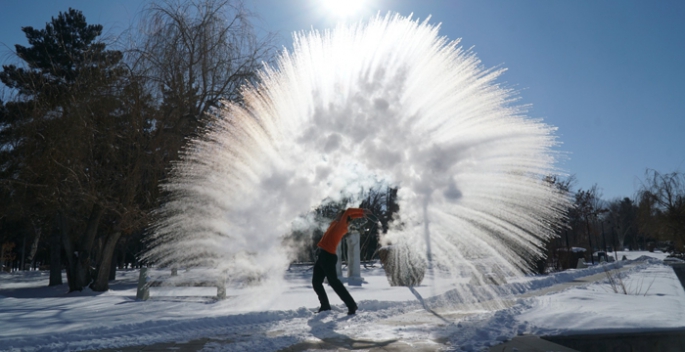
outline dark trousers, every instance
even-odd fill
[[[324,278],[327,278],[329,284],[346,305],[348,307],[356,307],[356,303],[344,286],[342,282],[338,279],[336,271],[337,255],[329,253],[325,250],[319,249],[318,254],[313,271],[312,284],[320,302],[322,309],[330,309],[330,304],[325,290],[323,284]]]

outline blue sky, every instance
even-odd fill
[[[462,46],[473,48],[485,67],[501,66],[508,69],[500,82],[518,90],[522,103],[531,104],[529,115],[557,127],[561,146],[557,148],[568,155],[559,165],[566,172],[577,176],[576,188],[588,188],[596,183],[602,190],[605,199],[634,195],[648,167],[661,172],[685,171],[685,1],[674,0],[646,1],[619,0],[613,1],[455,1],[364,0],[359,10],[343,18],[318,0],[252,0],[245,3],[261,17],[257,24],[259,30],[278,33],[279,45],[290,48],[292,31],[330,28],[339,20],[355,21],[389,11],[424,19],[430,15],[432,23],[442,23],[440,34],[452,39],[462,38]],[[102,23],[108,35],[115,36],[130,25],[143,6],[141,1],[123,0],[97,1],[76,0],[50,1],[45,0],[13,1],[0,1],[0,39],[3,64],[13,61],[8,51],[15,43],[26,44],[21,26],[43,27],[50,18],[70,7],[83,11],[89,23]]]

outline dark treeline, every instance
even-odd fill
[[[181,151],[185,140],[202,128],[204,113],[226,101],[238,101],[240,86],[255,81],[257,72],[273,55],[272,37],[259,38],[251,24],[253,17],[238,0],[198,0],[194,1],[150,3],[143,11],[140,22],[121,36],[127,44],[109,43],[102,38],[103,26],[88,23],[81,11],[69,9],[52,18],[43,29],[22,27],[29,46],[15,45],[13,64],[3,65],[0,79],[5,86],[0,104],[0,225],[1,262],[4,270],[36,268],[51,269],[50,285],[62,285],[61,268],[65,267],[70,291],[81,290],[88,286],[97,291],[107,290],[116,266],[137,265],[136,256],[143,248],[141,240],[151,213],[161,200],[158,184]]]
[[[645,174],[642,184],[634,196],[607,200],[602,198],[601,189],[596,185],[588,189],[571,190],[575,179],[571,177],[566,179],[553,178],[549,180],[561,191],[572,197],[573,203],[568,212],[567,222],[557,229],[557,237],[546,243],[546,257],[535,261],[533,268],[539,272],[549,269],[560,269],[575,267],[578,257],[584,257],[587,262],[600,260],[602,255],[597,252],[609,253],[618,250],[659,250],[681,256],[685,249],[685,173],[678,172],[664,173],[648,169]]]

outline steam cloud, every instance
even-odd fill
[[[230,103],[215,112],[205,134],[192,141],[165,186],[171,198],[159,209],[157,222],[150,237],[152,248],[144,257],[162,265],[214,267],[228,273],[228,278],[255,275],[279,277],[288,265],[288,255],[280,240],[292,230],[293,222],[325,201],[359,197],[360,191],[382,184],[399,186],[400,218],[382,238],[383,243],[402,244],[408,258],[428,260],[443,272],[459,277],[481,265],[496,266],[510,276],[525,271],[525,257],[538,251],[542,240],[552,235],[552,227],[561,219],[567,199],[542,180],[544,175],[555,173],[554,128],[527,117],[523,106],[517,106],[515,93],[495,83],[504,69],[484,69],[475,54],[438,35],[439,27],[396,15],[386,15],[352,26],[339,25],[333,31],[296,33],[293,52],[282,52],[276,66],[263,69],[260,86],[244,89],[244,105]]]

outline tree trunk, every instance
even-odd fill
[[[66,271],[69,288],[69,292],[78,291],[82,291],[84,285],[82,284],[83,279],[79,269],[80,265],[78,258],[78,252],[74,251],[71,241],[69,237],[68,224],[66,217],[59,211],[57,216],[58,220],[58,227],[60,231],[62,243],[66,254],[67,264]]]
[[[62,285],[61,266],[61,253],[62,247],[61,242],[61,233],[59,229],[55,228],[52,232],[50,239],[50,269],[49,286]]]
[[[81,257],[83,264],[90,268],[90,260],[92,256],[93,246],[96,237],[99,224],[101,218],[103,214],[105,209],[97,203],[95,203],[92,208],[91,213],[89,217],[86,229],[83,237],[82,248],[83,255]]]
[[[106,239],[101,236],[97,239],[96,243],[89,253],[91,253],[90,257],[92,265],[90,266],[95,267],[96,271],[102,259],[102,254],[104,245],[103,243]]]
[[[112,281],[116,279],[116,274],[117,264],[116,255],[114,252],[112,256],[112,261],[109,274],[108,281]]]
[[[93,291],[106,291],[109,289],[108,285],[108,281],[112,264],[112,260],[115,248],[118,241],[121,236],[121,232],[115,232],[107,238],[107,240],[101,255],[101,260],[99,264],[97,272],[97,276],[94,283],[90,286]]]
[[[126,238],[124,238],[120,247],[120,254],[119,265],[119,269],[124,269],[126,265],[125,263],[126,257]]]
[[[21,253],[22,253],[21,257],[20,270],[27,270],[27,268],[25,265],[25,249],[26,235],[22,236],[22,242]]]
[[[41,234],[41,228],[36,226],[33,220],[32,219],[31,223],[34,230],[34,236],[29,254],[24,267],[24,270],[29,270],[33,265],[33,261],[34,261],[38,246]]]
[[[69,284],[69,292],[82,291],[87,285],[87,274],[82,262],[82,252],[75,250],[69,235],[69,232],[67,226],[67,220],[62,213],[60,216],[60,227],[62,231],[62,240],[67,258],[67,269],[66,267],[68,286]]]
[[[587,215],[585,216],[588,239],[590,247],[590,258],[593,265],[594,265],[593,249],[591,237],[589,221]]]
[[[91,264],[91,249],[97,233],[100,219],[104,212],[104,209],[97,203],[93,205],[86,227],[86,229],[81,238],[84,240],[79,242],[80,245],[77,250],[72,244],[67,227],[67,219],[61,212],[59,215],[61,226],[63,243],[67,256],[68,263],[67,270],[67,277],[69,285],[69,292],[77,291],[81,291],[90,284],[93,279],[93,270]]]

